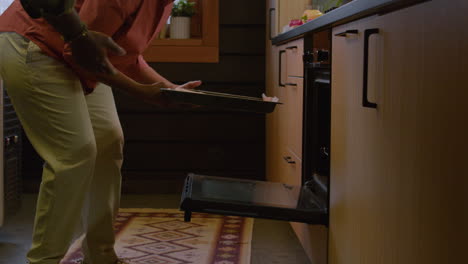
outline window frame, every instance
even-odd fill
[[[219,0],[201,0],[202,24],[202,38],[184,39],[155,39],[143,54],[146,61],[151,62],[186,62],[209,63],[219,63]]]

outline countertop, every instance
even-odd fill
[[[298,38],[310,32],[318,31],[327,28],[342,24],[368,16],[379,14],[386,13],[412,5],[431,0],[354,0],[315,19],[296,28],[281,34],[280,34],[272,39],[272,44],[276,45],[281,44],[290,40]]]

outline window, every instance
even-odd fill
[[[214,63],[219,62],[219,42],[218,38],[219,34],[219,0],[190,0],[196,2],[197,10],[197,14],[192,18],[191,27],[191,39],[155,39],[144,54],[145,60],[152,62],[191,62]]]

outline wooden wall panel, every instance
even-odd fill
[[[170,80],[176,82],[183,82],[195,80],[200,80],[210,82],[238,82],[240,81],[249,83],[254,82],[264,82],[264,56],[251,56],[248,54],[233,54],[235,55],[221,56],[220,58],[220,62],[216,64],[194,63],[151,63],[150,65],[161,74]]]
[[[220,0],[220,25],[231,24],[241,25],[244,24],[256,24],[256,25],[265,23],[265,18],[266,0],[234,0]]]
[[[265,54],[265,50],[264,43],[257,41],[249,41],[254,40],[260,35],[265,36],[265,25],[251,26],[246,26],[241,27],[236,25],[232,26],[228,25],[222,25],[220,33],[220,52],[224,54],[240,54],[244,56],[249,55],[258,55],[262,56]]]
[[[261,150],[256,148],[263,143],[255,143],[233,142],[228,144],[220,142],[129,142],[125,148],[125,156],[126,154],[124,169],[146,171],[159,171],[194,172],[211,170],[216,171],[228,170],[233,171],[239,171],[254,170],[263,159]]]
[[[264,135],[261,129],[245,129],[245,127],[258,127],[263,124],[264,119],[263,115],[242,114],[234,113],[195,113],[188,112],[184,113],[168,113],[134,114],[124,114],[120,116],[121,121],[124,131],[126,132],[125,137],[127,141],[181,141],[204,142],[262,142]]]

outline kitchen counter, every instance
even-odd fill
[[[311,21],[291,30],[281,34],[272,39],[272,44],[278,45],[300,37],[307,33],[324,29],[342,24],[368,16],[386,13],[412,5],[430,0],[354,0]]]

